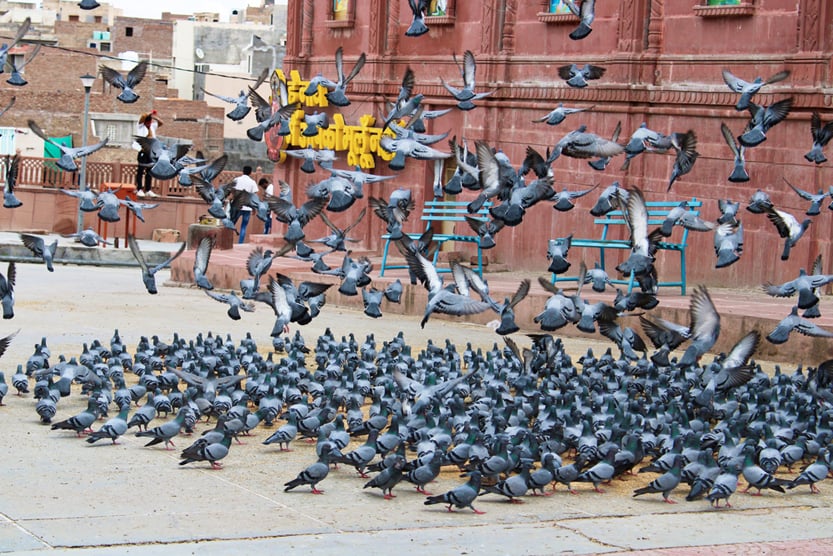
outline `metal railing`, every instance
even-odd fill
[[[78,188],[78,172],[66,172],[56,166],[56,159],[31,157],[21,157],[18,172],[17,185],[25,187]],[[138,165],[131,163],[88,162],[86,175],[89,187],[99,190],[104,183],[135,183]],[[168,180],[153,179],[153,188],[159,195],[175,197],[198,197],[195,186],[181,186],[176,178]],[[214,182],[217,184],[227,183],[240,173],[233,171],[223,171]],[[6,176],[6,157],[0,159],[0,176]]]

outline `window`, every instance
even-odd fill
[[[104,52],[110,52],[111,50],[111,46],[109,42],[101,42],[99,45],[99,51]]]
[[[558,14],[568,14],[572,13],[569,8],[564,2],[563,0],[549,0],[549,7],[548,12]]]
[[[127,26],[129,27],[125,27],[125,36],[128,37],[132,37],[133,35],[133,27]]]
[[[98,15],[96,16],[94,16],[94,22],[97,23],[101,23],[102,21],[102,16]]]
[[[447,0],[432,0],[430,5],[429,16],[443,16],[447,15]]]
[[[24,54],[10,54],[9,56],[12,66],[17,69],[18,73],[23,74],[25,73],[25,66],[24,62],[25,58]]]
[[[333,15],[332,19],[337,20],[344,20],[348,19],[348,12],[350,1],[348,0],[333,0]]]
[[[15,154],[15,143],[16,129],[13,127],[0,127],[0,155],[11,155]]]
[[[71,22],[79,22],[79,16],[77,15],[69,15],[69,16],[68,20]]]
[[[693,7],[695,14],[702,17],[750,16],[755,14],[755,0],[701,0],[698,4]]]
[[[133,134],[135,131],[135,123],[133,115],[99,114],[95,114],[91,116],[91,129],[93,136],[108,139],[108,146],[113,147],[131,147],[133,140]]]

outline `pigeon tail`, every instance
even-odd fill
[[[754,147],[760,144],[766,140],[766,136],[763,131],[757,128],[754,128],[741,135],[738,139],[741,144],[746,147]]]
[[[570,267],[571,263],[565,259],[561,257],[554,257],[551,263],[548,268],[548,271],[554,274],[561,274],[567,271]]]
[[[308,173],[315,173],[315,166],[312,160],[310,159],[305,159],[304,163],[302,164],[300,168],[303,172]]]
[[[259,126],[254,126],[256,127],[249,128],[246,132],[247,137],[252,140],[256,142],[262,141],[263,135],[263,128]]]
[[[409,27],[405,33],[406,36],[413,37],[417,37],[422,35],[428,32],[429,28],[425,24],[423,18],[415,18],[412,22]]]
[[[329,102],[337,106],[342,107],[350,105],[350,101],[346,96],[343,90],[339,89],[335,89],[334,91],[330,92],[325,95]]]
[[[139,95],[138,95],[131,90],[125,90],[117,96],[117,99],[124,103],[130,104],[134,103],[139,99]]]
[[[718,253],[716,268],[723,268],[728,266],[732,264],[738,260],[739,256],[731,249],[721,249]]]
[[[455,173],[443,187],[444,192],[450,195],[454,195],[458,194],[462,192],[462,180],[460,175]]]
[[[592,32],[592,28],[582,21],[576,29],[569,34],[569,38],[573,40],[580,40],[585,38]]]
[[[734,183],[741,183],[749,181],[750,179],[749,175],[746,170],[744,164],[736,164],[731,174],[727,180]]]

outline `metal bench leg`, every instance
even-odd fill
[[[685,251],[683,250],[680,251],[681,259],[680,265],[681,277],[681,295],[684,296],[686,295],[686,272]]]
[[[483,275],[482,252],[479,241],[476,243],[477,247],[478,270],[478,273],[482,279]]]
[[[390,243],[390,237],[386,241],[383,252],[383,257],[382,259],[380,272],[379,276],[382,277],[384,276]]]
[[[635,276],[633,269],[630,273],[628,283],[628,288],[627,293],[630,294],[633,288]]]

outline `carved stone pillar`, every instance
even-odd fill
[[[494,50],[495,36],[494,38],[495,20],[495,4],[499,4],[502,0],[482,0],[481,30],[481,53],[492,53]]]
[[[664,0],[651,0],[650,5],[650,20],[648,26],[647,52],[654,54],[659,54],[662,48],[663,36]]]
[[[304,0],[302,16],[301,50],[298,57],[305,58],[309,58],[312,53],[313,34],[314,10],[314,4],[313,0]]]
[[[387,23],[387,32],[385,48],[385,55],[395,55],[398,51],[400,36],[400,2],[394,2],[390,2],[388,8],[389,11]]]
[[[508,55],[514,54],[515,48],[515,26],[517,15],[517,0],[505,0],[505,4],[501,40],[501,53]]]

